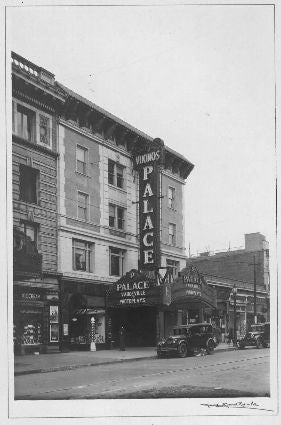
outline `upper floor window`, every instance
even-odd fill
[[[170,186],[168,188],[168,204],[169,208],[174,208],[175,206],[175,188],[174,188]]]
[[[169,244],[171,245],[175,245],[176,243],[176,225],[172,223],[169,223],[168,227],[169,233]]]
[[[109,159],[108,160],[108,183],[112,185],[116,186],[120,188],[124,188],[124,167],[120,165]]]
[[[39,130],[40,142],[41,144],[49,146],[50,144],[50,119],[47,117],[43,115],[39,114],[40,121],[39,126]]]
[[[13,101],[12,106],[12,125],[13,133],[21,138],[30,142],[36,143],[45,147],[51,150],[52,130],[52,125],[51,116],[44,113],[44,114],[34,108],[25,106],[21,102],[17,101]]]
[[[110,275],[113,276],[122,276],[124,272],[124,251],[120,249],[116,248],[110,247]]]
[[[178,275],[180,265],[179,261],[178,261],[167,259],[166,261],[166,265],[169,271],[170,271],[170,275],[169,276],[170,280],[176,279]]]
[[[16,128],[16,133],[21,137],[26,140],[31,141],[34,139],[35,121],[35,112],[17,103],[16,108],[16,114],[13,114],[13,116],[16,120],[16,123],[14,123],[14,128]]]
[[[92,258],[93,250],[93,244],[88,242],[73,239],[72,243],[73,257],[73,270],[77,270],[81,271],[92,272],[93,270],[93,262]]]
[[[33,254],[37,252],[38,238],[38,225],[30,222],[21,222],[20,226],[20,230],[24,233],[25,237],[24,245],[25,245],[27,254],[28,253]]]
[[[113,204],[109,204],[109,226],[112,227],[122,230],[124,229],[124,223],[125,209],[121,207],[117,206]]]
[[[78,218],[84,221],[87,221],[88,219],[89,213],[88,215],[89,203],[89,195],[78,191]]]
[[[37,170],[31,167],[20,164],[19,172],[20,174],[19,179],[20,177],[20,200],[30,203],[37,203],[38,197],[39,175],[39,170]]]
[[[88,153],[88,149],[77,145],[76,150],[76,171],[77,171],[82,174],[86,175],[87,173],[87,163]]]

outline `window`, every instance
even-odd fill
[[[123,167],[120,165],[109,159],[108,162],[108,183],[112,185],[116,186],[120,188],[124,188],[124,176],[123,178],[124,167]]]
[[[110,275],[113,276],[119,276],[123,275],[124,259],[124,251],[116,248],[111,247],[110,250]]]
[[[47,117],[43,115],[39,114],[40,123],[39,125],[39,129],[40,143],[44,145],[50,145],[50,119]]]
[[[37,198],[38,198],[37,194],[39,181],[39,170],[37,170],[31,167],[26,166],[21,164],[19,169],[20,175],[20,200],[30,203],[37,203]]]
[[[122,230],[124,230],[124,215],[125,209],[121,207],[111,204],[109,204],[109,226],[112,227]]]
[[[34,137],[35,116],[35,112],[32,111],[26,108],[19,104],[17,104],[16,115],[15,120],[16,118],[16,131],[18,135],[19,136],[31,142]]]
[[[171,223],[170,222],[168,227],[169,231],[169,244],[171,245],[175,245],[176,241],[176,225]]]
[[[171,275],[169,276],[172,280],[177,278],[179,270],[180,263],[178,261],[167,259],[166,261],[166,265],[168,269],[171,273]]]
[[[33,223],[25,222],[21,222],[20,226],[20,230],[25,234],[25,239],[26,253],[31,255],[37,253],[38,235],[38,225]]]
[[[82,147],[77,145],[76,150],[76,171],[82,174],[86,175],[87,173],[87,165],[88,149]]]
[[[88,217],[88,213],[89,197],[87,194],[80,192],[78,192],[78,218],[84,221],[87,221]]]
[[[93,244],[83,241],[73,239],[73,270],[91,272],[93,271],[92,258]]]
[[[168,204],[169,208],[174,208],[175,206],[175,188],[174,188],[170,186],[168,188]]]
[[[51,304],[50,309],[50,342],[58,342],[59,340],[59,321],[58,306],[52,306]]]

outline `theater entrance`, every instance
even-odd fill
[[[125,344],[127,347],[154,346],[156,345],[156,334],[157,312],[157,307],[136,307],[134,308],[116,308],[110,309],[109,314],[111,318],[112,328],[112,338],[116,345],[119,346],[119,331],[122,325],[125,329]]]

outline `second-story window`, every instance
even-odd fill
[[[115,186],[120,188],[124,188],[124,167],[120,165],[109,159],[108,162],[108,183]]]
[[[19,175],[20,183],[20,200],[30,203],[38,203],[38,197],[39,175],[39,170],[21,164],[19,169],[20,177]]]
[[[110,247],[110,275],[113,276],[122,276],[124,271],[124,251],[120,249],[116,248]]]
[[[125,209],[121,207],[117,206],[113,204],[109,204],[109,226],[115,228],[122,230],[124,230],[124,221]]]
[[[77,145],[76,150],[76,171],[82,174],[86,175],[87,173],[87,165],[88,149]]]
[[[93,250],[93,244],[88,242],[73,239],[72,243],[73,255],[73,270],[91,272],[93,271],[93,262],[92,258]]]
[[[35,112],[34,112],[23,106],[19,104],[17,104],[16,115],[16,131],[17,135],[28,141],[32,141],[34,137],[35,123]]]
[[[172,223],[169,223],[168,227],[169,235],[169,244],[172,245],[176,245],[176,225]]]
[[[168,204],[169,208],[174,208],[175,206],[175,188],[174,188],[170,186],[168,188]]]
[[[37,252],[38,236],[38,225],[37,225],[33,223],[26,222],[22,222],[20,225],[20,230],[24,233],[25,237],[25,239],[24,243],[26,248],[26,252],[31,255]]]
[[[88,220],[89,198],[88,194],[78,191],[78,218],[84,221],[86,221]]]

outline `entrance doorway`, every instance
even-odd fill
[[[137,308],[112,309],[109,313],[112,319],[112,336],[114,341],[119,345],[119,331],[121,326],[124,326],[125,330],[125,343],[127,347],[138,346],[156,346],[156,329],[157,309],[152,307],[135,307]]]

